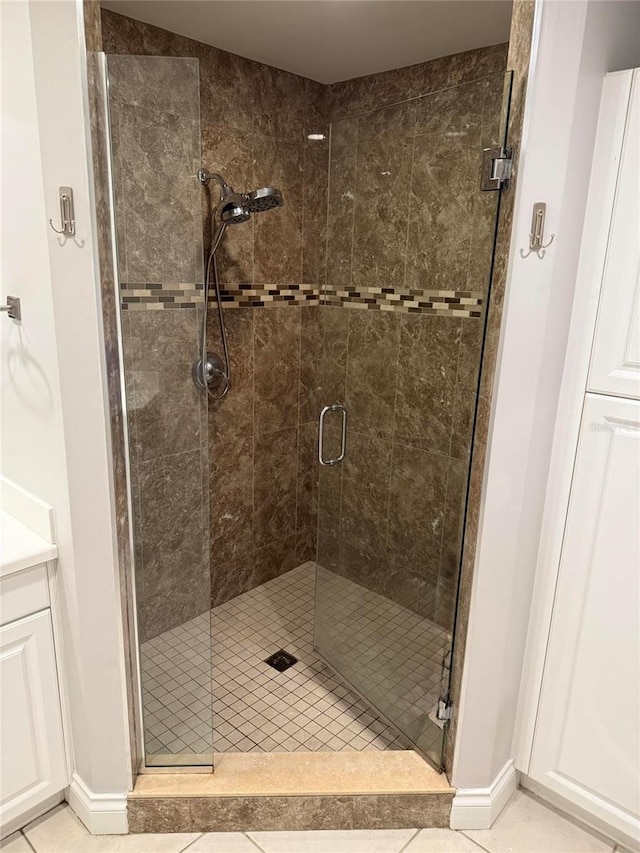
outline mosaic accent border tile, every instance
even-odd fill
[[[326,288],[321,291],[316,285],[295,284],[285,285],[267,285],[242,284],[221,289],[222,308],[321,305],[344,306],[351,309],[365,309],[407,313],[417,313],[468,318],[478,318],[482,316],[483,296],[481,292],[462,290],[413,289],[408,290],[380,287],[364,287],[346,286],[342,288]],[[123,310],[155,310],[183,308],[194,308],[203,301],[203,285],[165,285],[158,283],[121,284],[121,302]],[[215,304],[215,296],[210,293],[209,304]]]
[[[320,300],[320,304],[335,305],[344,305],[349,308],[368,309],[407,313],[419,313],[449,316],[453,315],[468,318],[478,318],[482,316],[483,293],[463,290],[437,290],[413,289],[406,291],[392,288],[376,287],[360,287],[346,286],[339,289],[326,288]]]
[[[277,305],[281,308],[283,304],[300,305],[319,305],[319,291],[316,285],[294,284],[284,286],[280,285],[240,285],[236,288],[222,289],[221,298],[224,307],[265,307]],[[215,302],[215,298],[210,297],[210,302]]]
[[[202,304],[203,292],[203,284],[186,284],[181,283],[171,284],[166,284],[155,282],[148,283],[120,283],[121,306],[123,310],[150,310],[184,308],[194,308],[198,303]]]
[[[251,307],[268,307],[288,305],[319,305],[319,291],[316,285],[294,284],[286,285],[267,285],[241,284],[235,287],[221,289],[221,297],[223,308]],[[194,308],[203,301],[203,285],[165,285],[157,283],[121,284],[121,303],[123,310],[156,310],[182,308]],[[209,293],[209,304],[215,304],[215,294]]]

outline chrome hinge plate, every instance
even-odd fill
[[[512,150],[498,146],[484,149],[483,154],[480,189],[483,191],[494,191],[508,186],[512,172]]]
[[[438,721],[442,722],[445,725],[450,722],[452,715],[452,703],[448,698],[440,697],[438,701],[436,716]]]

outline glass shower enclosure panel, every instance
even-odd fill
[[[419,751],[440,769],[445,724],[439,702],[447,699],[475,411],[491,277],[500,192],[480,191],[483,148],[505,145],[511,75],[499,74],[335,122],[331,129],[326,282],[321,294],[320,400],[326,409],[321,420],[315,626],[315,647],[325,660]]]
[[[211,664],[207,418],[207,398],[195,389],[190,370],[199,350],[199,320],[202,309],[203,254],[201,190],[195,176],[200,164],[199,73],[197,59],[168,57],[109,55],[106,61],[108,82],[109,130],[122,352],[129,444],[129,473],[135,571],[135,588],[145,762],[147,766],[212,765]]]

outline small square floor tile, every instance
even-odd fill
[[[317,655],[313,647],[313,630],[316,566],[306,563],[213,609],[210,617],[205,613],[143,644],[141,651],[147,743],[156,753],[183,752],[199,736],[211,741],[210,725],[213,721],[213,741],[227,751],[255,750],[272,751],[272,739],[291,750],[307,750],[305,743],[312,735],[323,741],[323,748],[340,750],[410,748],[409,744],[396,730],[392,730],[342,682]],[[367,676],[381,696],[394,692],[398,697],[398,712],[408,728],[421,729],[416,723],[437,700],[443,653],[450,641],[444,630],[388,599],[327,572],[322,581],[347,635],[344,646],[353,649],[354,659],[371,668]],[[292,653],[297,662],[280,673],[264,662],[275,650]],[[287,724],[285,736],[278,738],[275,733]],[[355,719],[366,713],[356,726],[349,728]],[[353,739],[360,734],[367,743]]]

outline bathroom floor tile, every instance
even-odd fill
[[[23,831],[27,839],[37,853],[180,853],[190,844],[199,837],[198,833],[117,835],[94,836],[88,832],[69,807],[62,805],[27,826]]]
[[[258,832],[247,833],[250,839],[255,840],[264,853],[317,853],[400,853],[415,834],[417,830],[378,830],[374,831],[362,830],[336,831]]]
[[[156,754],[193,752],[193,711],[199,708],[197,739],[210,745],[208,751],[338,751],[407,749],[410,743],[354,693],[320,658],[312,646],[316,566],[310,561],[231,600],[143,644],[141,651],[144,689],[144,714],[147,742]],[[397,710],[407,731],[423,731],[427,711],[437,703],[443,660],[451,640],[441,628],[394,602],[327,571],[321,580],[328,607],[340,624],[339,638],[344,647],[354,649],[354,666],[367,666],[367,679],[380,697],[397,696]],[[267,664],[266,659],[281,649],[297,658],[297,663],[280,673]],[[212,684],[213,710],[207,715]],[[434,746],[440,732],[434,727]]]
[[[188,849],[188,853],[263,853],[245,834],[236,832],[205,833],[193,844]]]
[[[422,829],[418,833],[401,853],[482,853],[482,849],[463,834],[447,829]]]
[[[529,794],[519,790],[515,794],[492,828],[484,830],[468,830],[463,833],[492,853],[565,853],[611,853],[615,845],[599,838],[566,819]]]
[[[33,853],[32,849],[22,834],[18,832],[9,836],[0,842],[0,849],[5,853]]]

